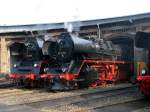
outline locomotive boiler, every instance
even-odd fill
[[[60,35],[59,39],[55,40],[56,41],[49,39],[51,40],[46,41],[43,46],[42,50],[44,55],[48,55],[50,58],[54,58],[58,61],[63,62],[71,61],[70,60],[80,55],[83,59],[84,55],[86,59],[89,54],[93,55],[92,54],[102,55],[111,56],[108,58],[112,59],[113,58],[117,58],[121,55],[120,51],[121,52],[120,48],[115,45],[114,45],[109,41],[105,41],[101,39],[102,40],[97,41],[85,40],[87,39],[79,38],[79,37],[75,35],[71,35],[67,33],[65,33]],[[101,58],[103,57],[98,57]],[[104,56],[103,58],[105,58]]]
[[[89,40],[67,33],[63,33],[56,39],[52,39],[52,38],[44,42],[42,49],[43,54],[46,58],[47,56],[47,60],[44,64],[43,62],[44,67],[43,68],[44,72],[45,73],[41,74],[41,80],[42,78],[51,90],[64,90],[73,89],[81,87],[86,87],[93,86],[93,87],[103,84],[101,83],[113,82],[119,80],[124,80],[127,73],[130,69],[129,63],[121,60],[121,49],[118,45],[114,45],[111,41],[106,41],[102,39],[96,40]]]

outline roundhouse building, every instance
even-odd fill
[[[134,15],[121,17],[104,19],[97,20],[81,21],[77,23],[78,22],[72,22],[68,23],[74,25],[74,30],[78,32],[80,36],[85,36],[89,38],[102,38],[109,39],[115,42],[123,42],[125,38],[134,39],[134,34],[138,31],[150,32],[150,13],[146,13],[144,14]],[[33,37],[39,37],[45,35],[52,36],[56,36],[60,34],[62,32],[66,32],[65,26],[64,23],[53,23],[49,24],[37,24],[13,26],[0,26],[0,73],[3,74],[7,74],[11,72],[12,62],[10,55],[10,46],[15,42],[23,42],[26,38]],[[133,44],[132,48],[133,47],[134,48],[133,57],[136,53],[136,51]],[[136,61],[136,58],[133,58],[133,61]]]

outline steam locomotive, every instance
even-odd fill
[[[33,85],[33,81],[35,85],[43,85],[52,90],[67,90],[91,86],[94,87],[101,85],[103,83],[107,83],[114,82],[120,80],[126,80],[126,75],[131,72],[131,64],[127,61],[122,61],[122,50],[120,46],[116,45],[114,45],[111,41],[107,41],[103,39],[95,40],[89,40],[85,39],[73,34],[66,33],[62,33],[58,38],[50,38],[44,42],[41,49],[40,50],[37,46],[35,50],[27,49],[27,52],[32,51],[29,53],[34,54],[30,57],[34,58],[38,56],[35,56],[35,51],[38,55],[42,54],[42,58],[38,60],[39,65],[37,62],[32,60],[33,64],[32,63],[32,67],[27,64],[28,68],[28,69],[23,68],[26,72],[27,73],[22,73],[19,71],[22,66],[21,64],[16,67],[17,72],[10,74],[11,79],[14,79],[20,82],[22,81],[24,83],[28,82],[27,84]],[[20,59],[22,63],[26,63],[28,62],[22,60],[24,59]],[[38,52],[42,50],[42,53]],[[33,71],[36,69],[36,72]]]
[[[139,87],[142,93],[144,93],[146,95],[150,95],[150,74],[149,76],[150,72],[149,68],[150,64],[150,43],[149,45],[150,41],[150,33],[142,32],[137,32],[135,40],[136,47],[142,50],[140,53],[141,54],[145,54],[142,56],[140,56],[145,58],[139,61],[138,59],[137,63],[138,62],[137,72],[138,71],[137,73],[138,77],[137,75],[137,80],[139,84]],[[139,56],[138,57],[139,59]]]
[[[39,78],[40,72],[40,65],[42,61],[42,51],[37,42],[36,39],[32,38],[27,38],[25,41],[21,42],[16,42],[12,43],[9,47],[10,48],[11,66],[11,74],[9,74],[9,79],[13,80],[13,84],[14,82],[18,87],[23,86],[27,87],[33,85],[31,86],[35,85],[36,80]]]

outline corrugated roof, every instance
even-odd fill
[[[44,24],[35,24],[25,25],[21,25],[5,26],[0,26],[0,33],[18,32],[36,31],[45,30],[59,29],[63,29],[64,27],[64,23],[48,23]],[[145,19],[149,18],[150,20],[150,13],[143,13],[145,14],[140,14],[127,16],[119,17],[112,18],[102,19],[93,20],[83,21],[80,22],[80,27],[95,25],[100,24],[98,25],[103,25],[112,23],[123,22],[127,21],[128,22],[133,22],[138,20]]]

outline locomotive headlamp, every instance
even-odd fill
[[[43,69],[45,70],[44,71],[45,73],[49,71],[49,68],[47,67]]]
[[[66,72],[67,70],[66,66],[65,68],[64,66],[62,69],[62,72]]]
[[[13,67],[16,68],[17,66],[17,64],[14,64]]]
[[[146,74],[146,70],[144,69],[142,69],[141,72],[142,75],[145,75]]]
[[[37,67],[38,65],[39,64],[34,64],[34,67]]]

